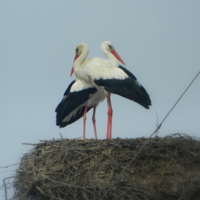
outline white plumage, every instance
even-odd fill
[[[138,103],[144,107],[148,109],[151,104],[151,101],[148,94],[142,85],[138,82],[136,78],[132,73],[122,66],[119,65],[119,61],[120,62],[125,65],[125,64],[115,50],[113,46],[109,41],[102,42],[101,49],[102,51],[109,60],[104,59],[96,57],[92,58],[86,60],[89,50],[88,45],[84,43],[80,43],[76,48],[76,53],[73,66],[71,73],[75,72],[76,77],[84,83],[93,85],[99,91],[103,91],[106,96],[108,107],[108,117],[106,137],[108,139],[112,139],[112,109],[110,97],[110,93],[114,93],[134,101]]]

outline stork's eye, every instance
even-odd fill
[[[112,49],[112,46],[110,45],[107,46]]]
[[[76,48],[76,52],[78,52],[78,48]]]

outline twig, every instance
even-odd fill
[[[192,141],[193,138],[186,134],[182,133],[172,133],[174,134],[170,134],[162,138],[160,141],[166,138],[167,137],[171,137],[178,136],[183,138],[187,138],[186,137],[191,139]]]
[[[47,176],[43,176],[46,178],[51,181],[55,183],[59,183],[58,182],[51,179]]]
[[[157,127],[155,130],[143,144],[142,146],[131,160],[124,168],[121,172],[116,178],[104,194],[102,198],[99,200],[103,200],[103,199],[106,195],[110,189],[112,186],[113,188],[114,183],[116,183],[116,182],[119,178],[120,176],[128,167],[135,159],[142,150],[147,143],[148,143],[151,138],[161,127],[163,123],[167,118],[172,111],[183,96],[195,80],[198,76],[200,73],[200,71],[199,71],[192,81],[190,83],[188,86],[179,98],[174,105],[167,114],[161,122]]]
[[[37,185],[36,188],[42,193],[40,194],[45,194]]]
[[[0,170],[2,168],[6,168],[20,164],[21,163],[16,163],[14,164],[2,167],[0,167]]]
[[[187,187],[183,192],[179,198],[178,200],[181,200],[183,196],[186,192],[191,186],[194,181],[197,180],[198,180],[199,176],[199,173],[197,177],[197,175],[192,179],[190,183]]]
[[[27,143],[22,143],[22,145],[31,145],[35,146],[39,144]]]
[[[61,133],[59,133],[62,140],[64,139]]]
[[[156,126],[158,127],[159,122],[157,110],[156,113],[157,119]],[[157,133],[155,136],[157,136],[158,132]]]
[[[11,176],[11,177],[4,178],[3,181],[5,194],[5,200],[9,200],[7,198],[7,189],[5,181],[6,179],[15,178],[15,176]]]

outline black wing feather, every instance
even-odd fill
[[[126,98],[134,101],[146,108],[148,109],[151,104],[151,101],[149,96],[144,87],[138,83],[136,77],[129,71],[125,68],[121,66],[118,67],[123,70],[128,76],[129,77],[122,80],[123,79],[97,79],[99,80],[95,79],[94,81],[98,86],[102,86],[107,91],[114,94],[117,94]]]
[[[61,102],[60,102],[55,110],[56,114],[56,125],[62,127],[63,127],[74,122],[82,117],[84,112],[85,106],[81,107],[70,119],[69,121],[65,122],[63,122],[63,119],[77,108],[84,103],[89,99],[91,94],[93,94],[98,90],[95,88],[89,88],[76,92],[70,92],[70,90],[72,86],[75,82],[75,81],[76,80],[72,81],[66,90],[64,94],[64,96]],[[92,107],[87,110],[88,112]]]
[[[65,122],[61,122],[59,125],[57,124],[60,128],[61,128],[73,123],[82,117],[84,113],[85,107],[85,106],[81,107],[75,114],[75,115],[72,116],[69,121]],[[91,108],[93,107],[88,107],[87,109],[87,113]]]

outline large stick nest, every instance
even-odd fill
[[[145,138],[131,139],[95,140],[71,140],[65,139],[53,141],[47,141],[36,145],[32,151],[23,156],[19,169],[16,174],[14,185],[16,191],[14,199],[27,200],[60,200],[73,199],[81,200],[85,199],[92,200],[104,199],[113,200],[128,200],[132,199],[137,200],[157,200],[161,199],[178,200],[196,200],[200,198],[200,141],[187,137],[172,137],[160,138],[156,137],[149,140]],[[130,164],[130,162],[141,148],[145,141],[147,143],[142,150]]]

